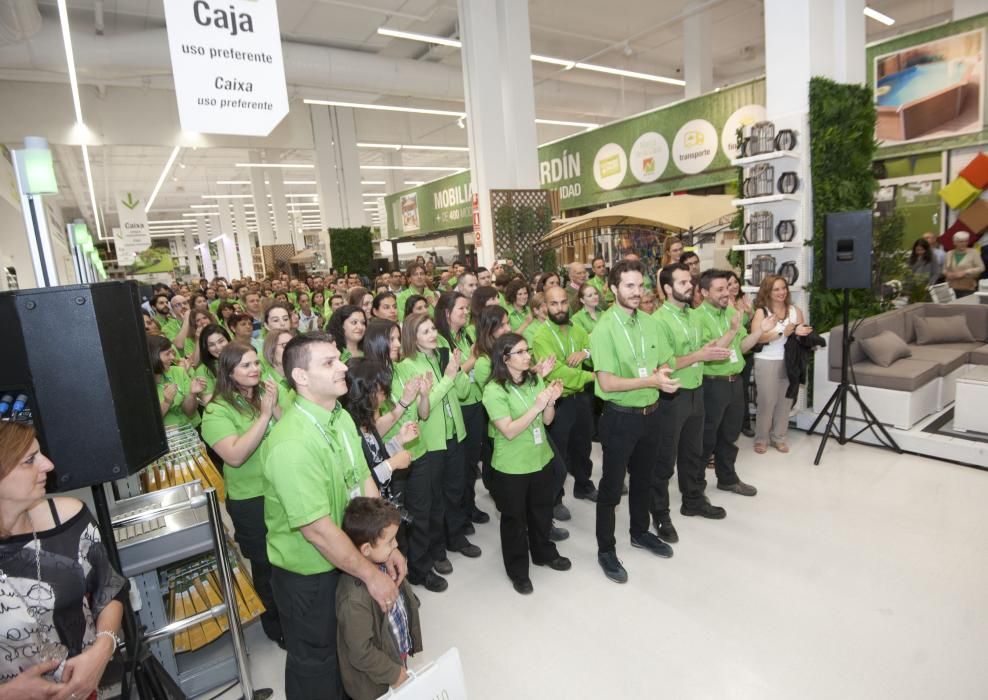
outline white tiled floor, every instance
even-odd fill
[[[417,589],[421,599],[426,651],[412,666],[421,666],[453,645],[461,650],[470,698],[752,698],[757,700],[807,698],[988,698],[988,545],[988,472],[860,445],[829,445],[822,466],[811,466],[818,440],[792,430],[790,454],[753,455],[750,440],[742,439],[739,473],[760,490],[755,499],[735,496],[708,487],[711,500],[729,511],[723,522],[674,517],[681,539],[672,560],[661,560],[629,546],[626,534],[618,534],[618,549],[631,578],[623,587],[605,580],[595,561],[593,504],[567,499],[574,517],[567,525],[573,536],[559,548],[575,564],[569,573],[532,568],[535,594],[524,598],[512,590],[501,565],[496,522],[481,526],[473,540],[485,550],[482,559],[469,561],[454,553],[449,591],[438,595]],[[272,687],[281,698],[284,654],[272,644],[252,650],[252,674],[256,687]],[[619,533],[627,533],[627,511],[621,506],[618,516]],[[480,505],[493,514],[493,505],[485,494]]]

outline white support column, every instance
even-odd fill
[[[688,16],[683,21],[683,43],[684,47],[683,64],[683,76],[686,83],[685,89],[685,98],[690,99],[710,92],[714,89],[711,43],[711,15],[708,9]],[[692,5],[683,10],[688,12]]]
[[[203,272],[202,273],[210,282],[214,277],[218,276],[214,268],[209,245],[209,237],[206,225],[206,217],[200,216],[195,218],[197,225],[197,236],[199,244],[199,249],[202,261]]]
[[[196,248],[193,235],[191,229],[186,229],[184,235],[184,244],[190,275],[195,278],[200,276],[200,270],[196,253],[198,249]]]
[[[272,168],[267,172],[268,186],[268,192],[271,196],[269,201],[271,209],[274,215],[275,227],[274,238],[276,243],[280,245],[288,245],[294,243],[285,194],[284,179],[283,172],[277,168]],[[268,153],[268,162],[276,162],[273,153]]]
[[[251,189],[258,230],[259,246],[266,246],[273,245],[275,240],[270,221],[269,208],[264,173],[264,169],[256,168],[250,168]],[[249,157],[251,162],[261,162],[261,151],[250,151]]]
[[[833,43],[834,53],[834,68],[832,77],[839,82],[854,84],[864,84],[866,77],[865,47],[866,43],[866,20],[863,14],[866,0],[833,0],[834,24]]]
[[[360,163],[356,143],[356,134],[353,109],[312,105],[310,109],[315,147],[316,167],[320,208],[324,225],[331,229],[364,226]]]
[[[986,9],[984,0],[953,0],[953,10],[952,15],[954,21],[963,19],[984,13]]]
[[[232,209],[236,238],[236,242],[239,255],[242,275],[256,279],[257,275],[254,266],[252,239],[248,227],[244,199],[233,200]]]
[[[332,195],[336,183],[335,162],[332,153],[332,131],[327,107],[319,105],[309,105],[309,111],[313,135],[315,170],[321,222],[320,241],[328,267],[332,265],[329,231],[333,224],[333,212],[336,205]]]
[[[530,37],[527,2],[523,0],[492,0],[486,2],[458,1],[461,36],[463,42],[462,57],[471,168],[474,188],[479,195],[482,246],[478,253],[480,264],[490,266],[494,259],[493,222],[489,193],[492,188],[539,188],[533,87],[530,57]]]
[[[241,279],[241,269],[234,243],[236,233],[230,204],[230,200],[217,200],[219,204],[219,227],[223,237],[219,243],[223,251],[228,273],[232,278]]]

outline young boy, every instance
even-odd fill
[[[338,656],[343,684],[347,694],[354,700],[374,700],[407,680],[407,657],[422,650],[421,631],[418,612],[419,602],[406,581],[402,583],[397,601],[388,613],[383,613],[360,580],[344,573],[338,585],[336,603],[338,626]],[[343,518],[342,528],[364,557],[384,568],[383,564],[397,547],[396,536],[400,522],[399,512],[393,505],[380,498],[356,497],[350,501]]]

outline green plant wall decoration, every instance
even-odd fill
[[[368,227],[334,229],[330,230],[330,244],[333,267],[340,271],[354,272],[368,277],[372,272],[373,254],[372,230]]]

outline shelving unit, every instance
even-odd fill
[[[734,206],[742,207],[781,202],[802,202],[802,197],[798,194],[779,194],[769,195],[760,197],[731,200]],[[804,183],[801,177],[801,186]]]
[[[799,248],[803,247],[803,242],[785,242],[775,241],[777,242],[746,244],[738,244],[731,247],[731,251],[752,251],[775,250],[779,250],[787,248]]]
[[[759,163],[786,158],[790,158],[798,160],[802,158],[802,153],[801,149],[797,148],[789,151],[775,151],[768,153],[760,154],[732,160],[731,165],[738,167],[743,167]]]

